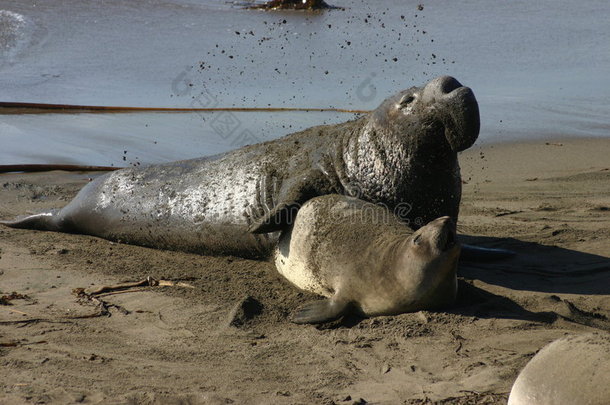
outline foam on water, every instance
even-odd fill
[[[0,10],[0,65],[7,62],[11,62],[19,51],[21,49],[27,44],[28,40],[26,32],[27,24],[26,18],[22,15],[8,10]]]

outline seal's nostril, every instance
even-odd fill
[[[455,91],[464,87],[456,79],[450,76],[440,76],[429,82],[424,88],[422,96],[422,101],[425,103],[432,103],[444,99],[448,96],[452,96]]]
[[[450,76],[444,76],[440,78],[439,79],[439,86],[443,94],[447,94],[461,87],[462,87],[461,83],[459,82],[454,78]]]

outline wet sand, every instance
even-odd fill
[[[87,236],[0,228],[0,296],[16,292],[28,298],[7,300],[13,305],[0,305],[0,403],[65,403],[352,404],[363,398],[368,404],[503,403],[518,372],[542,346],[567,333],[610,329],[610,139],[564,140],[475,146],[461,155],[464,190],[459,228],[464,240],[485,246],[500,246],[518,251],[517,257],[496,262],[461,263],[458,303],[447,311],[415,313],[361,320],[349,319],[320,327],[293,325],[286,319],[295,307],[312,297],[286,284],[270,263],[223,257],[210,257],[129,246]],[[63,205],[87,182],[88,174],[49,173],[0,175],[0,219]],[[73,294],[74,288],[93,288],[149,277],[190,283],[193,287],[146,287],[89,301]],[[247,296],[262,304],[258,311],[238,309]]]

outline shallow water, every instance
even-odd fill
[[[482,123],[480,142],[559,136],[608,136],[610,132],[610,4],[607,0],[572,2],[567,0],[523,1],[478,0],[421,2],[395,1],[374,2],[337,0],[331,4],[347,8],[317,13],[245,11],[237,4],[207,0],[107,0],[50,0],[44,1],[4,0],[0,1],[0,101],[13,101],[105,105],[185,107],[193,106],[224,107],[332,107],[373,109],[387,96],[403,88],[421,84],[438,75],[451,74],[474,90],[480,104]],[[351,119],[352,114],[324,113],[225,113],[157,114],[0,115],[0,164],[31,163],[70,163],[119,165],[166,161],[219,153],[249,143],[272,139],[309,126]]]

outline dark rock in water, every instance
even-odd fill
[[[333,8],[335,7],[330,6],[322,0],[271,0],[264,4],[251,6],[247,8],[254,9],[265,9],[270,10],[283,9],[306,10],[312,10]]]
[[[235,327],[243,327],[246,323],[262,313],[264,307],[258,300],[250,296],[246,296],[238,302],[229,314],[228,319],[228,325]]]

